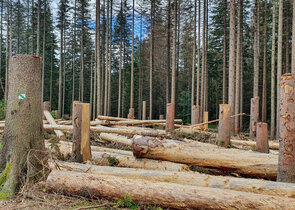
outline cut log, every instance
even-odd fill
[[[175,183],[184,185],[188,185],[204,187],[208,187],[224,189],[262,194],[285,197],[294,198],[295,196],[295,185],[290,183],[284,183],[268,181],[256,179],[237,178],[233,177],[221,176],[213,176],[199,173],[195,172],[184,172],[149,170],[144,169],[126,168],[119,167],[101,166],[86,164],[73,163],[71,162],[56,161],[54,162],[50,162],[51,169],[56,170],[60,170],[81,172],[94,174],[101,175],[107,175],[112,176],[147,180],[147,181]]]
[[[235,172],[242,175],[254,177],[259,177],[273,180],[276,178],[278,157],[277,155],[259,153],[251,151],[246,151],[235,149],[215,148],[182,143],[175,143],[175,141],[167,140],[161,140],[157,138],[147,137],[134,137],[133,140],[132,148],[134,156],[140,158],[149,158],[153,159],[164,160],[198,166],[205,167],[215,168],[223,170]]]
[[[135,202],[139,202],[145,204],[154,204],[163,207],[168,207],[179,209],[229,209],[233,208],[248,209],[253,209],[254,207],[257,209],[292,209],[295,205],[295,199],[285,198],[276,196],[262,195],[251,193],[242,192],[204,187],[191,186],[162,182],[152,182],[144,180],[132,179],[111,176],[90,174],[75,172],[53,170],[48,177],[46,183],[46,190],[50,192],[56,192],[71,195],[77,195],[81,196],[92,197],[96,195],[110,199],[123,199],[126,194],[132,197]]]
[[[96,149],[94,147],[92,154],[92,159],[93,163],[101,165],[116,165],[122,167],[137,168],[141,168],[153,170],[157,170],[178,171],[189,171],[189,167],[187,165],[183,164],[175,163],[167,161],[162,161],[146,159],[137,159],[132,156],[128,155],[124,155],[116,153],[106,152],[95,152]],[[58,144],[60,153],[65,157],[70,157],[71,153],[71,145],[62,143]],[[48,144],[47,142],[46,146],[47,148],[51,148],[50,143]],[[127,152],[129,151],[124,151]],[[131,154],[133,153],[128,153]]]
[[[90,129],[91,132],[96,133],[103,133],[101,132],[108,133],[113,133],[125,135],[135,135],[154,136],[159,136],[164,135],[155,130],[149,131],[137,131],[129,129],[125,129],[113,128],[102,126],[91,126]],[[73,126],[65,125],[44,125],[44,129],[47,130],[59,130],[63,131],[72,132],[73,128]],[[1,129],[1,124],[0,127]]]
[[[116,134],[105,133],[101,133],[100,135],[100,139],[101,138],[104,140],[110,141],[116,143],[122,144],[128,146],[132,146],[132,139],[128,139],[127,137]]]
[[[129,121],[123,121],[109,122],[109,124],[110,126],[115,125],[131,126],[136,125],[157,125],[166,123],[166,120],[131,120]],[[181,123],[183,121],[178,119],[177,119],[173,122],[177,123]]]
[[[231,142],[233,145],[242,146],[256,147],[256,142],[254,141],[236,140],[232,139]],[[279,143],[271,141],[269,141],[269,149],[278,150],[279,148]]]
[[[49,111],[45,110],[43,112],[46,119],[50,124],[51,125],[55,126],[57,125],[54,119],[50,113]],[[66,140],[66,136],[64,134],[61,130],[54,130],[55,133],[57,137],[61,140]]]
[[[146,101],[143,101],[143,105],[142,116],[142,120],[146,120]]]
[[[115,121],[130,121],[130,119],[126,118],[113,117],[100,115],[96,118],[99,120]]]

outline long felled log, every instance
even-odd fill
[[[238,140],[232,139],[231,142],[234,145],[243,146],[256,147],[256,142],[251,140],[246,141],[244,140]],[[280,149],[279,148],[279,143],[271,141],[269,141],[269,149],[276,150]]]
[[[161,125],[167,122],[165,121],[167,120],[131,120],[129,121],[119,121],[109,122],[109,125],[124,125],[128,126],[137,125],[159,125],[159,124]],[[177,119],[173,122],[176,123],[182,123],[182,120]]]
[[[257,153],[252,151],[245,151],[234,149],[217,148],[181,143],[176,143],[175,141],[167,140],[161,140],[157,138],[149,137],[134,137],[133,140],[132,148],[134,156],[140,158],[147,158],[163,160],[205,167],[215,168],[223,170],[235,172],[244,175],[248,176],[265,178],[274,180],[276,178],[278,157],[277,155]]]
[[[101,175],[105,175],[147,180],[148,181],[165,182],[204,187],[208,187],[224,189],[262,194],[294,198],[295,196],[295,185],[290,183],[284,183],[268,181],[256,179],[237,178],[233,177],[221,176],[213,176],[199,173],[195,172],[186,172],[164,171],[117,167],[103,166],[99,166],[87,164],[82,164],[70,162],[57,161],[53,162],[50,162],[51,169],[59,170],[74,171],[95,174]]]
[[[162,161],[146,159],[137,159],[133,157],[131,152],[125,151],[114,153],[113,152],[109,150],[105,152],[99,150],[102,150],[96,147],[91,147],[92,151],[92,160],[95,164],[104,165],[116,165],[121,167],[140,168],[155,170],[181,171],[189,171],[189,167],[187,165],[183,164],[175,163],[167,161]],[[60,141],[62,143],[58,144],[59,148],[59,152],[65,157],[70,157],[71,153],[71,144]],[[51,148],[50,144],[48,142],[46,145],[47,148]]]
[[[132,146],[132,139],[128,139],[127,137],[116,134],[105,133],[101,133],[100,136],[103,140],[111,141],[112,142],[122,144],[128,146]]]
[[[51,125],[57,125],[54,119],[50,113],[49,111],[45,110],[43,112],[46,119],[50,124]],[[66,140],[66,136],[64,134],[61,130],[54,130],[55,133],[57,137],[61,140]]]
[[[91,132],[96,133],[103,133],[101,132],[108,133],[113,133],[125,135],[142,135],[153,136],[157,136],[164,135],[155,130],[147,131],[139,130],[125,129],[113,128],[102,126],[91,126],[90,129]],[[70,132],[72,132],[73,128],[73,126],[67,125],[44,125],[44,129],[47,130],[60,130]],[[0,127],[1,129],[1,125]]]
[[[111,176],[90,174],[68,171],[61,171],[53,170],[48,177],[46,183],[46,189],[50,192],[57,192],[69,195],[92,196],[96,195],[111,199],[123,199],[126,194],[132,197],[134,201],[146,204],[155,204],[164,207],[168,207],[180,209],[190,208],[193,209],[229,209],[233,208],[246,209],[292,209],[295,205],[295,199],[285,198],[276,196],[262,195],[251,193],[242,192],[204,187],[189,186],[164,182],[153,182],[144,180],[123,178]]]

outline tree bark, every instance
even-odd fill
[[[131,61],[131,79],[130,96],[130,108],[134,108],[133,104],[134,100],[134,32],[135,12],[135,0],[133,0],[132,18],[132,44]],[[134,118],[134,110],[133,113],[131,112],[128,113],[132,116],[130,116],[131,119]]]
[[[154,45],[154,0],[151,0],[151,12],[150,16],[151,18],[151,22],[150,29],[151,27],[150,44],[150,58],[149,63],[150,61],[149,68],[149,95],[150,99],[149,104],[150,104],[149,109],[149,119],[152,120],[152,114],[153,106],[152,108],[153,102],[153,82],[153,63]]]
[[[224,9],[223,14],[224,14],[223,18],[224,24],[223,33],[224,31],[223,46],[223,92],[222,96],[223,98],[222,103],[225,104],[227,103],[227,68],[227,17],[228,13],[227,6],[227,0],[224,0]]]
[[[279,83],[280,91],[280,122],[281,120],[279,131],[280,129],[280,144],[279,155],[278,176],[277,181],[284,182],[290,182],[295,183],[295,154],[294,150],[295,146],[294,138],[295,132],[294,118],[295,108],[294,102],[295,98],[294,90],[295,86],[295,74],[286,74],[281,77],[280,85]]]
[[[41,19],[41,0],[38,0],[38,5],[37,20],[37,45],[36,52],[36,56],[39,56],[40,54],[40,35],[41,29],[40,31]]]
[[[166,69],[167,67],[166,84],[166,104],[170,103],[169,102],[169,95],[170,75],[170,48],[171,50],[170,42],[171,24],[171,0],[168,0],[167,11],[167,60],[167,64]]]
[[[276,118],[275,101],[275,75],[276,71],[275,73],[276,51],[276,0],[273,0],[272,3],[273,7],[272,16],[272,46],[271,65],[271,127],[270,131],[271,135],[271,139],[274,139],[275,137],[276,130],[275,125]],[[293,69],[293,65],[292,63],[292,67]],[[293,43],[292,46],[293,48]]]
[[[173,47],[172,64],[172,72],[171,89],[171,105],[169,106],[173,106],[173,118],[174,120],[175,112],[175,104],[176,86],[176,79],[175,81],[176,75],[176,46],[177,28],[177,12],[178,14],[177,7],[177,0],[174,0],[174,18],[173,35]],[[165,117],[168,119],[168,116]],[[167,111],[168,113],[168,108]]]
[[[282,74],[282,62],[283,40],[283,10],[284,2],[283,0],[279,0],[279,14],[278,33],[278,46],[277,65],[277,84],[281,83],[280,82],[280,78]],[[276,115],[277,119],[277,123],[276,127],[277,129],[276,136],[278,140],[280,136],[280,128],[279,130],[280,124],[280,87],[281,86],[277,85],[277,111]]]
[[[291,70],[292,74],[295,74],[295,0],[293,0],[293,22],[292,37],[292,55],[291,66]]]
[[[143,101],[143,111],[142,120],[146,120],[146,101]]]
[[[250,122],[250,132],[249,134],[250,138],[255,139],[256,137],[257,124],[259,120],[259,97],[256,97],[251,99],[251,105]]]
[[[166,122],[166,131],[169,132],[173,132],[174,130],[174,124],[175,108],[173,103],[169,103],[171,104],[167,104]]]
[[[3,146],[0,151],[0,171],[2,171],[11,164],[11,170],[7,179],[1,192],[6,193],[10,196],[14,195],[19,186],[22,182],[24,175],[27,171],[28,179],[37,177],[35,175],[39,175],[42,170],[42,162],[44,165],[45,149],[43,131],[41,96],[41,58],[28,55],[17,55],[11,61],[10,75],[6,117],[6,122],[3,140]]]
[[[277,168],[277,156],[269,154],[255,153],[251,151],[243,151],[235,149],[231,149],[208,147],[201,146],[183,143],[176,143],[175,141],[167,140],[159,140],[158,138],[146,137],[139,138],[138,137],[133,139],[132,149],[135,157],[140,158],[147,158],[170,161],[203,167],[215,168],[236,173],[247,176],[265,178],[273,180],[276,178]]]
[[[262,122],[266,122],[267,114],[267,105],[266,107],[267,99],[267,1],[265,1],[264,4],[264,25],[263,34],[264,42],[263,40],[264,45],[263,52],[264,50],[263,57],[263,83],[262,100],[262,119],[261,117]]]
[[[63,12],[64,4],[64,0],[62,0],[61,3],[62,11],[59,12],[61,12],[60,29],[60,56],[59,73],[59,86],[58,103],[58,118],[62,118],[62,77],[63,59],[63,43],[64,37],[63,39],[64,31],[64,10]]]
[[[100,24],[96,24],[96,62],[97,80],[97,95],[96,99],[97,101],[96,108],[97,112],[96,110],[97,115],[100,115],[101,113],[101,73],[100,56]],[[100,0],[96,0],[96,23],[100,23]]]
[[[200,107],[196,105],[197,106],[193,106],[192,109],[192,118],[191,123],[192,125],[197,124],[199,123],[199,119]]]
[[[215,188],[231,190],[252,193],[269,195],[276,196],[294,198],[294,185],[289,183],[281,183],[275,182],[256,179],[237,178],[233,177],[221,176],[213,176],[205,174],[201,174],[196,172],[187,172],[165,171],[148,170],[144,169],[127,168],[104,166],[99,166],[87,164],[83,164],[68,162],[59,161],[50,163],[50,168],[54,170],[71,171],[81,172],[91,174],[112,176],[122,178],[128,178],[137,179],[156,182],[166,182],[194,186]]]
[[[268,127],[267,123],[265,123],[261,122],[257,124],[257,130],[256,147],[256,151],[264,153],[269,153],[268,133]]]
[[[279,209],[290,209],[295,205],[295,201],[292,199],[265,195],[261,195],[250,193],[201,187],[181,185],[172,183],[158,182],[153,182],[127,178],[113,177],[102,175],[95,175],[76,172],[58,171],[54,170],[49,176],[46,182],[46,189],[50,192],[56,192],[71,195],[90,196],[97,195],[111,199],[123,199],[126,194],[132,197],[135,202],[150,204],[152,203],[164,207],[179,209],[218,209],[240,208],[242,207],[246,209],[256,207],[254,208]]]
[[[254,20],[255,24],[254,41],[254,70],[253,89],[253,98],[258,97],[259,95],[259,65],[260,49],[259,51],[260,46],[259,42],[260,38],[260,26],[259,28],[260,22],[260,13],[259,15],[260,7],[260,0],[255,0],[255,5]]]
[[[194,19],[193,24],[194,22],[193,31],[193,45],[192,62],[192,76],[191,93],[191,108],[192,106],[191,115],[191,122],[192,122],[194,117],[193,114],[193,107],[195,104],[195,74],[195,70],[196,48],[196,27],[197,7],[197,0],[195,0],[194,3]]]
[[[105,78],[104,101],[104,112],[103,112],[106,117],[107,113],[107,105],[108,87],[108,71],[109,51],[109,1],[111,0],[107,0],[107,21],[106,25],[105,46],[106,51],[105,56]]]
[[[200,104],[200,94],[199,96],[200,88],[200,78],[201,62],[201,36],[200,38],[201,34],[201,0],[199,0],[198,3],[198,63],[197,78],[197,82],[196,99],[196,105],[199,106]],[[200,122],[200,114],[199,112],[199,117],[198,121]]]
[[[112,65],[112,35],[113,31],[112,28],[113,10],[113,0],[111,0],[110,3],[110,30],[109,49],[109,66],[108,83],[108,91],[107,108],[107,115],[110,116],[111,114],[111,83]]]
[[[221,146],[226,147],[229,146],[231,134],[230,136],[231,122],[230,116],[231,110],[231,105],[227,104],[220,104],[219,115],[219,120],[218,133],[218,137],[219,145],[223,145]]]
[[[42,57],[43,55],[42,66],[42,93],[41,102],[45,101],[44,100],[44,90],[45,86],[44,82],[45,72],[45,58],[46,54],[45,56],[46,48],[45,50],[46,46],[46,8],[47,4],[46,0],[44,0],[44,12],[43,16],[44,14],[43,21],[44,21],[43,26],[43,50]]]

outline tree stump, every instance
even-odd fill
[[[230,141],[230,135],[231,123],[232,121],[230,117],[231,113],[231,105],[229,104],[220,104],[219,117],[218,137],[219,145],[226,147],[229,145]]]
[[[170,103],[168,104],[167,105],[166,121],[166,131],[169,132],[173,132],[174,130],[174,117],[175,115],[174,104]]]
[[[250,122],[250,131],[249,135],[251,139],[255,139],[256,137],[256,129],[259,117],[259,97],[254,97],[256,98],[252,98],[251,101]]]
[[[84,162],[90,159],[91,159],[90,137],[90,105],[87,103],[74,103],[73,111],[74,109],[73,118],[73,142],[72,155],[72,159],[77,162]]]
[[[43,111],[49,111],[50,113],[51,109],[51,106],[49,101],[45,101],[44,103],[43,101]],[[46,120],[46,117],[43,113],[43,120]]]
[[[134,117],[135,113],[134,115],[135,111],[134,108],[130,108],[129,110],[128,119],[134,119]]]
[[[295,74],[284,74],[280,80],[280,114],[279,141],[280,145],[279,149],[279,153],[278,172],[277,181],[284,182],[288,182],[295,183]]]
[[[146,120],[146,101],[143,101],[143,109],[142,113],[143,111],[142,116],[142,120]]]
[[[257,129],[256,146],[256,151],[263,153],[269,153],[269,149],[268,134],[268,124],[266,123],[260,122],[258,123],[257,124]]]
[[[198,124],[199,122],[199,113],[200,111],[199,106],[194,105],[192,108],[192,109],[191,124],[194,125],[194,124]]]
[[[11,167],[11,169],[7,179],[3,187],[2,192],[8,194],[8,196],[13,196],[21,183],[23,183],[23,177],[31,178],[35,180],[36,176],[41,174],[42,170],[42,164],[46,164],[45,155],[45,147],[43,129],[41,95],[41,58],[29,55],[16,55],[16,57],[11,59],[9,77],[9,85],[6,117],[3,142],[3,146],[0,152],[0,174],[6,167]]]
[[[204,125],[204,130],[207,131],[208,131],[208,122],[207,124],[209,117],[208,115],[210,114],[208,112],[204,112],[204,123],[207,123],[205,124]]]

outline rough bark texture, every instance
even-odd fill
[[[255,0],[254,20],[255,22],[254,43],[254,69],[253,88],[253,96],[254,98],[259,96],[259,61],[260,53],[259,49],[260,47],[259,43],[260,39],[260,28],[259,30],[260,22],[260,16],[259,11],[260,5],[259,1],[261,0]]]
[[[240,192],[229,190],[224,190],[204,187],[188,186],[178,184],[162,182],[154,182],[110,176],[100,175],[95,175],[76,172],[59,171],[53,170],[46,181],[46,187],[47,191],[64,193],[70,195],[90,196],[97,195],[111,199],[123,199],[126,194],[132,196],[134,201],[147,204],[155,204],[164,207],[169,207],[177,209],[228,209],[232,208],[249,209],[291,209],[295,206],[295,201],[292,199],[274,196],[253,194],[253,193]]]
[[[257,123],[257,130],[256,147],[256,151],[264,153],[269,153],[269,149],[268,134],[268,127],[267,123],[259,122],[261,123]]]
[[[174,104],[172,103],[168,104],[167,105],[166,121],[166,131],[169,132],[173,132],[174,130],[174,119],[175,113]]]
[[[276,0],[273,0],[272,3],[273,3],[272,18],[272,46],[271,65],[271,127],[270,131],[271,135],[271,139],[274,139],[275,137],[276,130],[275,125],[276,118],[275,101],[275,72],[276,50],[276,8]]]
[[[74,103],[73,122],[73,138],[72,159],[78,162],[84,162],[90,159],[91,159],[90,138],[90,113],[89,104],[83,103],[76,103],[75,105]]]
[[[278,179],[276,180],[283,182],[290,182],[295,183],[295,143],[294,139],[295,133],[295,102],[294,104],[295,98],[295,74],[286,74],[281,77],[280,88],[280,105],[281,103],[280,112],[280,137],[279,139],[280,143],[279,156]]]
[[[139,179],[156,182],[166,182],[179,184],[186,185],[217,188],[224,189],[262,194],[285,197],[294,198],[295,194],[294,184],[287,183],[283,183],[254,179],[239,178],[223,176],[213,176],[205,174],[201,174],[196,172],[190,172],[162,171],[141,169],[129,168],[116,167],[104,166],[99,166],[87,164],[83,164],[59,161],[49,163],[52,170],[74,171],[94,174],[101,175],[106,175],[110,176],[130,178],[135,179]]]
[[[135,112],[134,108],[130,108],[129,110],[128,119],[134,119],[134,112]]]
[[[195,145],[184,143],[179,143],[169,140],[161,140],[158,138],[146,137],[138,138],[139,137],[133,139],[132,149],[135,157],[142,158],[149,158],[153,159],[164,160],[181,163],[198,166],[205,167],[215,168],[223,170],[230,171],[249,176],[256,177],[267,178],[272,180],[276,178],[277,168],[277,161],[278,159],[276,155],[258,153],[250,151],[243,151],[235,149],[214,148],[207,146]]]
[[[194,105],[192,108],[192,114],[191,123],[192,125],[197,124],[199,123],[199,119],[200,107],[198,105]]]
[[[292,55],[291,66],[291,70],[292,74],[295,74],[295,0],[293,0],[293,22],[292,37]]]
[[[250,138],[255,139],[256,137],[256,131],[257,125],[259,118],[259,97],[254,97],[256,98],[252,98],[251,101],[250,122],[250,132],[249,134]]]
[[[230,135],[231,123],[232,121],[230,117],[231,111],[231,105],[229,104],[220,104],[219,117],[218,133],[218,137],[219,145],[226,147],[229,145],[230,141]]]
[[[16,55],[16,57],[11,59],[9,78],[9,86],[5,127],[3,141],[3,146],[0,152],[0,173],[5,168],[7,164],[13,164],[7,180],[4,185],[2,192],[8,193],[10,195],[14,195],[24,174],[27,173],[29,177],[33,175],[36,176],[41,169],[41,163],[34,158],[36,158],[42,161],[44,157],[43,151],[45,150],[43,131],[41,95],[41,58],[29,55]],[[24,99],[18,94],[26,94]],[[27,159],[30,160],[30,165],[28,165]]]
[[[50,124],[51,125],[57,125],[54,119],[51,115],[49,111],[44,111],[43,113],[45,117],[45,118]],[[57,137],[61,140],[66,140],[66,137],[62,131],[58,130],[54,130],[55,133]]]

